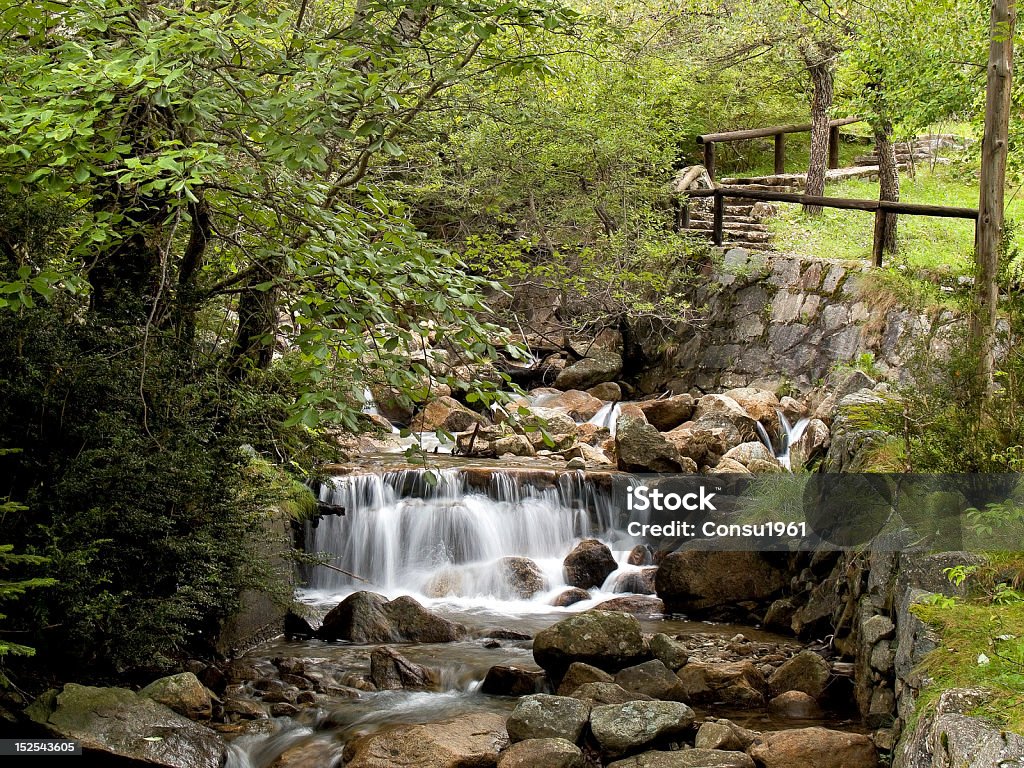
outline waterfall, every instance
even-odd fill
[[[618,529],[611,488],[596,485],[582,472],[507,471],[473,468],[425,469],[420,468],[341,476],[320,488],[321,501],[344,508],[345,515],[324,517],[306,531],[306,551],[330,555],[333,564],[361,578],[357,579],[331,569],[314,566],[308,580],[310,593],[333,597],[360,589],[371,589],[389,595],[410,594],[420,599],[446,599],[466,602],[519,601],[502,558],[524,557],[536,563],[545,586],[529,601],[544,605],[564,587],[562,560],[581,538],[596,537],[623,554],[635,543]]]
[[[602,406],[601,408],[587,423],[592,424],[609,429],[612,437],[616,435],[616,423],[621,410],[621,404],[618,402],[611,402]]]
[[[795,425],[791,425],[782,411],[776,409],[780,428],[780,445],[778,449],[774,447],[771,438],[764,427],[759,421],[755,422],[759,437],[786,470],[792,471],[792,461],[791,452],[792,446],[800,441],[810,421],[807,417],[799,419]]]

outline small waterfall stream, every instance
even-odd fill
[[[333,604],[352,591],[369,588],[392,597],[406,593],[427,604],[443,601],[455,607],[501,607],[520,611],[534,609],[551,610],[551,599],[565,588],[561,562],[579,539],[595,537],[607,543],[621,564],[610,583],[621,578],[629,551],[636,542],[619,529],[618,511],[612,507],[610,489],[601,487],[582,472],[542,472],[471,468],[407,469],[343,476],[321,487],[320,500],[345,509],[345,515],[326,517],[306,530],[306,551],[330,555],[332,564],[359,577],[353,578],[335,570],[316,566],[309,575],[305,600]],[[545,587],[526,601],[521,598],[498,561],[510,557],[531,559],[544,577]],[[622,475],[616,481],[630,481]]]

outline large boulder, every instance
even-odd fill
[[[610,599],[597,605],[596,609],[610,611],[619,611],[638,615],[649,616],[659,615],[665,613],[663,600],[651,595],[629,595]]]
[[[695,714],[691,708],[681,702],[653,701],[635,701],[622,704],[614,704],[595,707],[591,713],[590,722],[592,733],[604,752],[612,756],[621,755],[662,740],[674,739],[684,734],[694,722]]]
[[[622,371],[623,363],[621,355],[609,350],[595,350],[591,355],[565,367],[557,376],[555,382],[555,387],[562,390],[585,390],[596,385],[616,379]]]
[[[534,405],[546,408],[559,410],[564,412],[576,422],[585,422],[592,418],[604,405],[603,400],[580,390],[569,390],[564,392],[558,391],[553,394],[542,395],[534,400]]]
[[[768,710],[771,715],[778,717],[792,719],[817,719],[823,717],[823,711],[815,699],[802,691],[791,690],[771,698],[768,704]]]
[[[762,768],[877,768],[879,763],[875,746],[869,736],[817,727],[763,733],[749,749],[749,754]]]
[[[37,699],[25,712],[55,738],[80,741],[84,752],[100,755],[106,761],[113,762],[117,759],[164,768],[220,768],[226,757],[225,745],[213,731],[175,712],[161,703],[126,689],[83,686],[69,683],[59,693],[53,689]]]
[[[729,390],[723,394],[735,401],[747,415],[758,421],[774,421],[777,417],[776,411],[781,408],[781,404],[777,396],[771,392],[750,387]]]
[[[659,431],[665,432],[675,428],[689,420],[694,411],[695,404],[693,399],[688,393],[669,397],[637,402],[636,406],[641,410],[649,423]]]
[[[771,696],[775,697],[788,691],[800,691],[816,699],[821,698],[831,678],[831,666],[820,656],[811,650],[804,650],[785,662],[770,676],[768,683]]]
[[[472,429],[476,425],[482,425],[487,423],[486,419],[449,396],[444,396],[432,401],[418,414],[412,420],[410,427],[415,432],[431,432],[441,430],[451,433],[462,432]]]
[[[524,600],[528,600],[538,593],[544,591],[546,584],[543,574],[533,560],[525,557],[510,557],[501,558],[497,564],[503,578],[514,596]]]
[[[676,446],[653,426],[648,423],[641,410],[634,405],[623,406],[616,424],[615,442],[619,469],[629,472],[682,472],[687,465]]]
[[[140,691],[139,695],[147,697],[193,720],[205,720],[210,718],[212,713],[212,698],[210,692],[191,671],[157,679]]]
[[[753,760],[743,752],[735,751],[725,751],[695,748],[675,751],[650,751],[610,763],[608,768],[756,768]]]
[[[652,654],[666,666],[673,671],[677,670],[686,664],[690,655],[689,650],[685,644],[663,633],[658,633],[651,638],[650,647]]]
[[[566,557],[563,562],[563,572],[566,583],[571,586],[582,589],[589,589],[593,587],[600,587],[611,573],[616,570],[617,564],[608,547],[596,539],[587,539],[580,542]]]
[[[370,656],[370,679],[379,690],[413,690],[424,691],[436,688],[439,679],[436,671],[412,662],[392,648],[383,646],[374,649]]]
[[[573,587],[565,590],[555,597],[551,604],[557,607],[567,607],[579,602],[591,599],[590,593],[582,589]]]
[[[735,662],[720,663],[690,662],[677,673],[682,685],[682,698],[692,703],[721,703],[742,707],[763,707],[766,700],[767,685],[762,672],[749,659]]]
[[[451,642],[464,638],[467,633],[464,626],[434,614],[406,595],[390,601],[382,595],[364,591],[351,594],[324,617],[323,623],[316,636],[324,640],[345,640],[360,644],[404,642],[421,642],[432,643]]]
[[[620,385],[614,382],[606,382],[587,389],[587,393],[598,399],[607,402],[617,402],[622,400],[623,394]]]
[[[666,439],[670,441],[683,457],[691,459],[699,466],[708,465],[714,466],[729,449],[743,442],[743,436],[729,420],[715,415],[709,415],[697,421],[686,422],[665,434]]]
[[[571,693],[572,697],[587,702],[592,706],[616,704],[622,704],[634,701],[648,701],[653,699],[644,694],[627,690],[612,682],[591,682],[578,687]]]
[[[669,554],[662,562],[656,575],[656,592],[665,603],[666,611],[695,614],[716,612],[725,614],[732,613],[737,604],[746,601],[765,601],[773,598],[789,584],[788,574],[774,565],[758,552],[705,552],[688,550]]]
[[[754,731],[742,727],[727,719],[707,720],[700,726],[695,739],[695,746],[698,748],[720,750],[735,750],[745,752],[760,734]]]
[[[350,756],[345,768],[461,768],[490,768],[497,764],[499,752],[508,745],[503,716],[492,713],[469,713],[443,722],[415,725],[402,725],[373,733],[346,746],[346,754]]]
[[[617,671],[643,660],[646,654],[639,621],[633,616],[622,613],[593,610],[571,616],[539,632],[534,639],[533,652],[536,662],[559,681],[570,664],[576,661],[587,663],[607,671]]]
[[[763,442],[751,442],[743,443],[729,450],[723,455],[722,459],[735,461],[747,468],[750,468],[751,464],[756,461],[762,461],[778,467],[779,463],[773,454]]]
[[[585,764],[581,750],[575,744],[561,738],[542,738],[522,741],[514,744],[501,754],[497,768],[583,768]]]
[[[617,673],[614,682],[626,690],[641,693],[654,699],[677,701],[685,701],[685,691],[679,678],[661,660],[656,659],[624,669]]]
[[[754,418],[734,399],[725,395],[713,394],[701,397],[697,402],[694,412],[694,420],[698,421],[706,417],[713,416],[724,418],[731,423],[738,431],[743,440],[757,440],[757,433]]]
[[[522,697],[505,724],[510,741],[514,743],[529,739],[558,738],[574,743],[579,740],[590,716],[590,704],[577,698],[540,694]]]

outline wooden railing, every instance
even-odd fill
[[[713,189],[697,189],[679,193],[682,197],[679,222],[683,229],[689,227],[689,207],[688,198],[714,198],[714,212],[712,238],[715,245],[723,245],[724,233],[725,199],[730,198],[770,202],[783,202],[842,209],[869,211],[875,214],[872,260],[875,266],[881,266],[883,254],[883,239],[886,217],[890,214],[901,214],[970,219],[974,221],[977,229],[978,213],[976,209],[863,199],[808,196],[804,194],[757,190],[721,186]]]
[[[748,129],[696,136],[696,143],[703,146],[705,167],[713,182],[715,178],[715,143],[742,141],[760,138],[774,137],[774,171],[776,175],[785,173],[785,136],[792,133],[811,132],[812,124],[801,124],[797,125],[786,125],[755,129]],[[833,169],[839,168],[839,127],[863,121],[858,116],[834,120],[830,122],[829,157],[828,168]]]

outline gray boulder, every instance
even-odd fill
[[[695,718],[693,710],[685,704],[678,702],[648,701],[636,701],[623,704],[598,706],[593,709],[590,720],[592,733],[604,752],[612,756],[620,755],[664,739],[673,739],[682,736],[692,724]]]
[[[141,690],[139,694],[166,706],[178,713],[193,720],[205,720],[210,718],[212,713],[212,698],[210,692],[191,671],[157,679]]]
[[[623,406],[616,424],[615,442],[619,469],[629,472],[679,472],[691,470],[675,445],[646,420],[642,411],[634,405]]]
[[[525,740],[512,745],[500,755],[497,768],[583,768],[584,762],[581,750],[574,744],[566,740],[557,738],[542,738]]]
[[[533,653],[537,663],[559,681],[572,662],[581,661],[607,671],[616,671],[644,660],[646,655],[639,621],[633,616],[622,613],[592,610],[569,617],[539,632],[534,638]]]
[[[524,696],[519,702],[506,722],[506,727],[510,741],[514,743],[530,739],[541,739],[556,738],[575,743],[579,740],[590,715],[590,705],[580,699],[542,694]]]
[[[769,691],[772,696],[778,696],[788,691],[800,691],[817,700],[821,697],[831,677],[831,666],[816,653],[806,649],[785,662],[772,674],[768,681]]]
[[[648,701],[653,699],[644,694],[627,690],[612,682],[591,682],[580,686],[570,693],[572,697],[588,702],[592,706],[628,703],[632,701]]]
[[[674,701],[685,701],[685,692],[679,678],[661,660],[656,659],[621,670],[615,677],[614,682],[626,690],[641,693],[654,699]]]
[[[727,614],[734,612],[737,603],[748,601],[768,601],[788,586],[789,578],[788,574],[768,561],[759,552],[705,552],[690,550],[670,554],[662,562],[656,575],[656,589],[668,612],[694,615],[716,611]]]
[[[422,691],[435,689],[439,681],[436,671],[412,662],[392,648],[386,647],[377,647],[370,654],[370,679],[378,690],[413,690]]]
[[[54,737],[80,741],[84,751],[101,755],[108,760],[120,759],[166,768],[220,768],[226,757],[225,746],[217,734],[150,698],[122,688],[91,687],[68,683],[61,692],[52,690],[41,696],[26,710],[26,714]]]
[[[562,390],[584,390],[617,378],[622,371],[623,363],[621,355],[609,350],[594,350],[591,356],[586,357],[564,368],[557,376],[555,382],[555,387]]]
[[[321,627],[317,632],[317,637],[324,640],[345,640],[361,644],[412,642],[441,643],[463,639],[468,634],[464,626],[435,615],[409,596],[402,596],[390,601],[382,595],[362,590],[349,596],[325,616]]]

